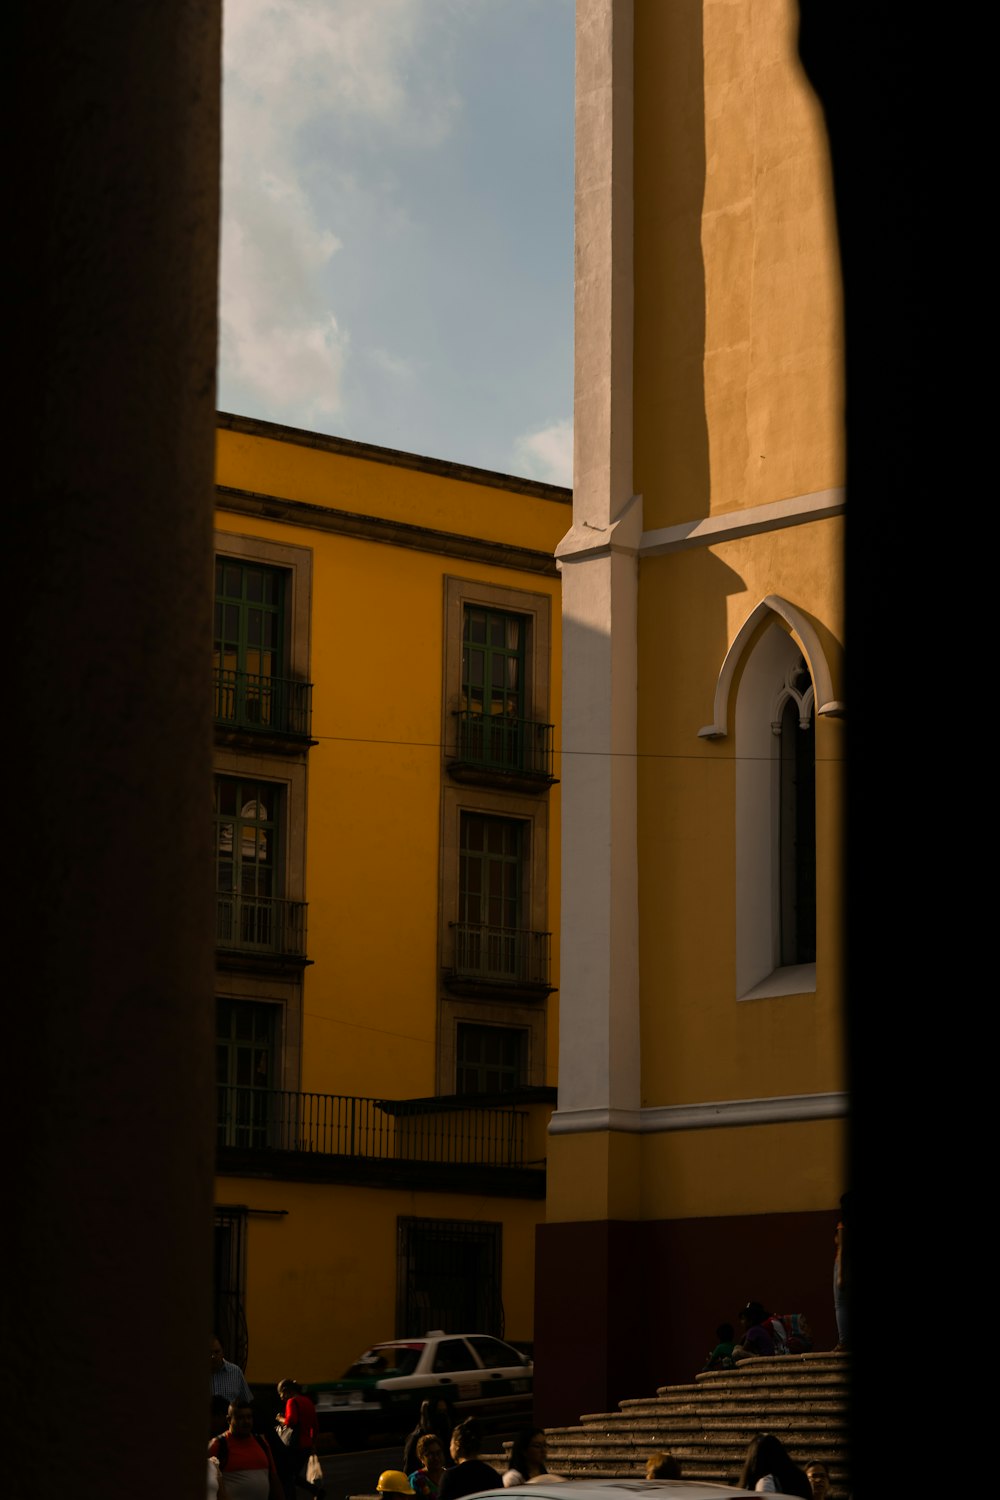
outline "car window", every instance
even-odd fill
[[[496,1339],[485,1336],[470,1336],[468,1341],[486,1369],[516,1367],[522,1364],[521,1358],[513,1348]]]
[[[367,1351],[343,1374],[342,1379],[381,1378],[392,1376],[406,1376],[413,1373],[419,1361],[424,1344],[403,1344],[382,1346]]]
[[[459,1371],[467,1371],[477,1368],[464,1339],[451,1339],[441,1341],[436,1348],[432,1367],[434,1373],[449,1373]]]

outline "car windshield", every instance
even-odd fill
[[[421,1342],[378,1346],[367,1351],[340,1377],[345,1380],[356,1379],[376,1379],[393,1376],[400,1377],[412,1374],[416,1367],[424,1346]]]

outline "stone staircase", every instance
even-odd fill
[[[617,1411],[582,1416],[579,1426],[547,1429],[549,1469],[568,1478],[644,1477],[646,1459],[653,1450],[668,1450],[677,1458],[683,1477],[736,1485],[751,1437],[764,1430],[776,1434],[802,1468],[815,1458],[824,1461],[831,1475],[831,1500],[845,1500],[849,1493],[847,1430],[848,1355],[823,1353],[749,1359],[733,1370],[701,1373],[693,1384],[659,1388],[655,1397],[622,1400]],[[482,1456],[501,1471],[507,1467],[505,1455]]]

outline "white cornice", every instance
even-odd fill
[[[769,1124],[778,1124],[841,1118],[848,1113],[848,1096],[842,1092],[784,1096],[725,1101],[713,1101],[686,1105],[649,1107],[637,1110],[599,1109],[558,1110],[551,1116],[549,1134],[591,1133],[614,1131],[645,1134]]]
[[[577,521],[556,547],[555,554],[558,563],[586,560],[598,556],[605,556],[613,552],[637,553],[640,547],[642,520],[642,496],[633,494],[622,507],[616,519],[605,527],[595,525],[585,519]]]
[[[643,532],[639,546],[640,556],[646,558],[706,546],[802,524],[841,514],[845,511],[845,492],[842,487],[689,521],[670,527]]]

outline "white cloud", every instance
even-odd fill
[[[572,485],[573,424],[571,419],[563,419],[518,437],[514,444],[517,472],[523,472],[528,477],[555,484],[567,486]]]
[[[266,110],[257,125],[287,133],[320,116],[352,117],[400,134],[410,143],[434,144],[447,134],[460,101],[454,89],[442,88],[439,51],[443,33],[432,22],[447,20],[447,6],[422,0],[227,0],[224,19],[224,51],[227,113],[233,99],[251,110]]]
[[[408,380],[412,378],[414,370],[412,362],[401,356],[393,354],[383,348],[373,348],[368,353],[369,362],[382,372],[398,380]]]
[[[335,183],[342,169],[338,146],[346,130],[428,148],[439,144],[449,132],[460,104],[456,93],[442,84],[440,27],[427,26],[432,9],[425,0],[226,0],[224,18],[223,210],[220,279],[220,386],[239,390],[242,399],[263,404],[273,418],[328,415],[341,409],[350,333],[339,318],[331,262],[351,233]],[[432,14],[444,15],[438,2]]]

